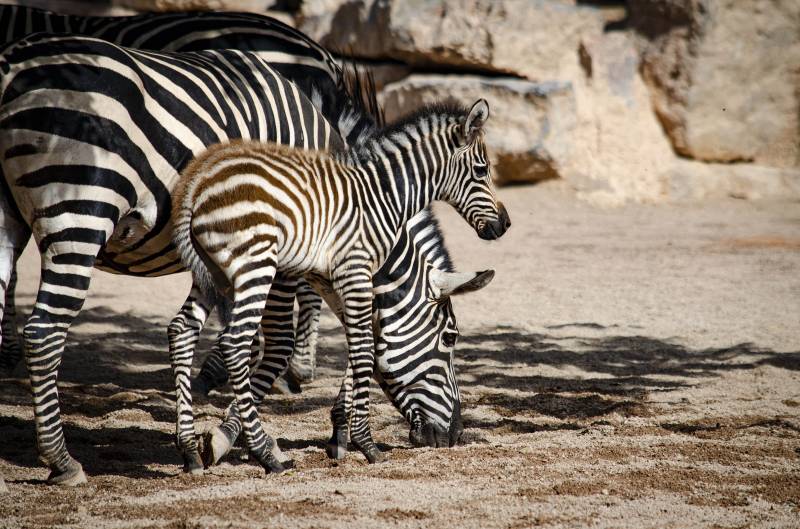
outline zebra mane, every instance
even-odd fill
[[[340,153],[339,158],[349,163],[357,163],[371,160],[375,158],[375,151],[380,151],[382,141],[398,133],[404,133],[409,125],[415,125],[434,116],[438,118],[461,120],[465,119],[469,112],[467,108],[453,100],[448,100],[425,105],[400,118],[380,128],[376,127],[368,136],[364,138],[346,152]]]
[[[377,92],[373,72],[367,68],[360,68],[354,61],[346,61],[342,69],[342,75],[340,79],[340,88],[352,103],[353,110],[371,118],[376,128],[384,127],[385,121],[383,110],[377,101]]]

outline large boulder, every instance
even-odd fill
[[[791,166],[800,163],[800,3],[796,0],[630,0],[631,25],[642,38],[641,45],[644,78],[652,89],[654,107],[676,151],[684,156],[707,161],[751,161],[774,166]]]
[[[409,0],[399,1],[377,0],[305,0],[302,5],[297,27],[331,49],[345,51],[359,57],[372,59],[393,58],[417,67],[432,67],[506,73],[538,81],[563,78],[562,72],[577,63],[577,48],[580,37],[601,33],[605,22],[604,14],[598,9],[577,5],[571,0]]]
[[[414,74],[400,81],[387,85],[378,97],[388,121],[392,121],[427,104],[454,99],[467,107],[480,98],[488,99],[490,110],[486,138],[493,164],[494,177],[499,183],[536,181],[563,176],[562,165],[570,156],[571,145],[570,134],[575,124],[575,102],[572,86],[568,83],[538,83],[510,78],[500,78],[465,75]]]

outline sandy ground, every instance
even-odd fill
[[[440,208],[450,248],[460,269],[496,268],[498,277],[486,290],[456,300],[461,336],[456,353],[467,428],[461,445],[453,449],[410,449],[405,423],[381,395],[374,393],[373,432],[391,461],[371,467],[355,452],[338,464],[326,460],[322,447],[329,430],[327,415],[344,365],[343,337],[330,315],[324,315],[318,378],[299,396],[269,398],[261,417],[296,463],[296,471],[270,477],[235,452],[228,462],[195,479],[181,475],[172,433],[174,415],[164,327],[187,291],[187,276],[142,280],[97,273],[86,308],[71,333],[61,372],[61,396],[69,446],[90,476],[90,484],[69,490],[43,485],[48,471],[37,462],[29,394],[22,371],[0,382],[0,470],[11,491],[0,499],[0,527],[15,527],[471,527],[800,528],[800,204],[728,201],[697,206],[635,206],[605,211],[575,201],[551,187],[502,189],[514,226],[501,242],[483,243],[451,212]],[[200,428],[219,420],[231,395],[227,390],[195,405]],[[22,261],[21,303],[32,303],[39,259],[29,251]]]

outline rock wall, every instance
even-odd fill
[[[676,151],[685,156],[699,160],[724,162],[749,161],[780,167],[796,166],[800,160],[800,96],[800,1],[791,0],[631,0],[631,25],[639,36],[643,63],[642,74],[652,90],[654,107]]]
[[[497,180],[500,184],[560,179],[588,201],[610,205],[633,201],[697,200],[726,195],[744,198],[800,197],[800,3],[796,0],[631,0],[618,2],[581,0],[111,0],[117,8],[140,10],[233,9],[261,12],[277,8],[288,21],[329,48],[351,56],[374,70],[379,98],[390,120],[426,103],[451,97],[468,104],[483,96],[490,102],[489,141]]]

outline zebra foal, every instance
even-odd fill
[[[250,452],[269,472],[283,469],[271,451],[275,442],[262,430],[249,384],[248,357],[275,274],[305,277],[340,316],[345,325],[348,350],[348,378],[352,380],[352,406],[348,419],[351,440],[372,464],[385,458],[373,441],[369,427],[369,385],[375,361],[372,324],[373,276],[387,257],[403,225],[435,200],[445,200],[455,207],[482,239],[497,239],[511,224],[504,207],[494,199],[482,129],[490,111],[485,100],[478,100],[469,111],[451,106],[431,106],[382,130],[349,151],[329,154],[303,151],[260,142],[236,141],[210,148],[187,165],[176,187],[172,213],[173,239],[184,265],[191,270],[195,281],[210,298],[222,291],[230,301],[229,314],[220,341]]]

